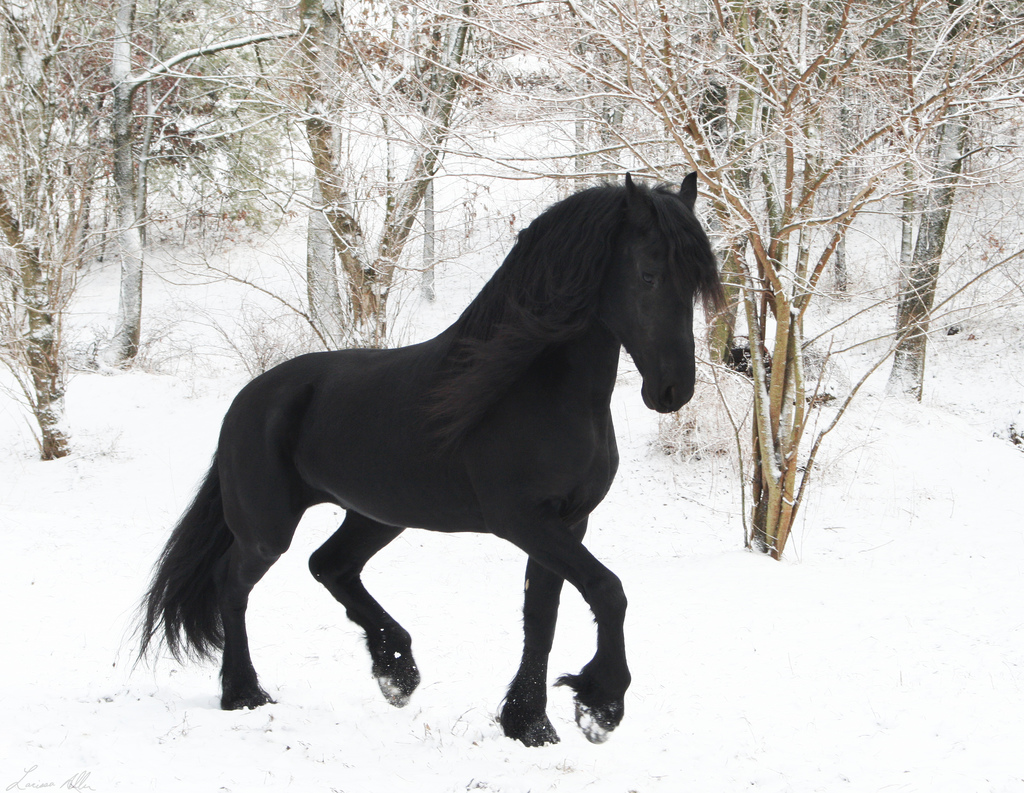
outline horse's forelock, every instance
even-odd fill
[[[668,243],[672,252],[672,258],[678,269],[677,273],[684,283],[703,302],[706,313],[711,313],[724,308],[725,299],[719,272],[711,245],[703,228],[692,211],[671,185],[659,185],[651,191],[659,230]]]

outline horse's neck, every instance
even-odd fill
[[[620,350],[620,343],[600,321],[595,320],[584,334],[554,347],[544,356],[546,364],[557,371],[560,388],[571,393],[572,398],[592,405],[596,408],[607,408],[616,379]]]

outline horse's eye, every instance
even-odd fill
[[[651,273],[647,272],[642,272],[642,279],[644,283],[649,285],[653,285],[655,281],[655,275]]]

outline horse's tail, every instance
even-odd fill
[[[224,640],[214,576],[215,567],[233,542],[223,514],[221,486],[215,457],[191,504],[182,516],[172,533],[157,563],[151,585],[141,604],[141,636],[139,658],[144,658],[153,644],[164,643],[176,659],[211,657],[215,650],[223,649]]]

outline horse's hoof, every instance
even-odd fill
[[[538,747],[560,743],[560,738],[545,713],[539,715],[532,718],[518,718],[507,712],[503,712],[500,721],[504,733],[506,737],[522,742],[527,747]]]
[[[276,701],[271,698],[263,689],[257,686],[254,690],[223,695],[221,701],[221,710],[230,710],[254,709],[267,704],[276,704]]]
[[[415,684],[407,689],[402,686],[393,678],[385,675],[377,676],[378,685],[387,702],[393,706],[399,708],[405,707],[409,702],[411,694],[415,687]]]
[[[417,667],[410,654],[396,658],[391,670],[375,668],[374,675],[387,702],[393,706],[400,708],[407,705],[412,694],[419,684],[421,678]]]
[[[623,718],[624,708],[622,699],[602,700],[602,695],[594,692],[594,685],[586,675],[586,669],[579,675],[563,675],[556,682],[555,686],[567,686],[575,690],[575,716],[577,724],[591,743],[603,743],[608,739],[609,733],[617,727]],[[593,704],[595,700],[600,704]]]
[[[575,702],[575,714],[576,722],[587,739],[592,743],[598,744],[606,742],[610,732],[616,728],[621,721],[623,714],[623,707],[621,702],[592,707],[583,703],[577,698]]]
[[[382,652],[373,654],[374,660],[372,672],[387,702],[393,706],[401,708],[408,704],[411,695],[420,683],[421,677],[417,666],[410,651],[403,652]]]
[[[514,737],[528,747],[538,747],[557,744],[560,742],[560,738],[548,719],[546,715],[539,720],[529,725],[518,735],[509,737]]]

